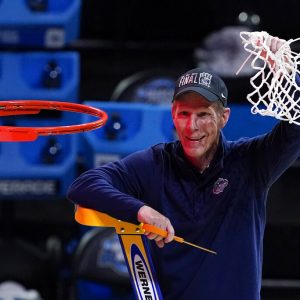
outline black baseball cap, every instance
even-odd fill
[[[192,91],[197,93],[201,95],[209,101],[214,102],[220,100],[224,107],[228,106],[227,105],[228,91],[226,86],[223,80],[219,76],[212,72],[201,68],[196,68],[191,70],[190,70],[180,76],[176,82],[174,93],[173,100],[177,98],[184,93]]]

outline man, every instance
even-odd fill
[[[177,81],[172,106],[172,117],[180,141],[159,144],[112,163],[85,172],[70,187],[68,197],[74,203],[106,213],[116,218],[135,223],[141,222],[151,224],[168,231],[168,236],[164,238],[152,233],[147,233],[149,239],[156,241],[151,245],[155,268],[164,299],[179,300],[204,299],[221,300],[225,299],[250,300],[260,299],[263,247],[267,193],[272,184],[300,155],[300,127],[284,122],[278,123],[270,133],[258,137],[230,142],[223,137],[222,130],[230,117],[230,110],[227,106],[228,95],[226,86],[221,78],[207,70],[193,69],[182,75]],[[170,243],[174,236],[174,227],[177,234],[188,241],[217,251],[217,256],[177,243]],[[270,47],[274,53],[282,44],[282,40],[275,38],[270,41]]]

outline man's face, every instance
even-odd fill
[[[230,113],[230,108],[225,108],[224,111],[218,111],[216,104],[213,104],[198,94],[193,92],[187,93],[180,96],[180,99],[174,101],[172,109],[172,117],[179,139],[181,142],[185,153],[187,157],[192,163],[196,164],[204,158],[209,156],[218,144],[220,131],[226,124]]]

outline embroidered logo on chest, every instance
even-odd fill
[[[223,192],[225,188],[228,184],[228,180],[223,178],[218,178],[218,179],[214,184],[213,189],[213,193],[215,194],[219,194]]]

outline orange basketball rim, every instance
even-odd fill
[[[88,114],[98,118],[97,120],[88,123],[73,125],[46,127],[28,127],[6,126],[0,126],[0,141],[4,142],[27,141],[34,141],[40,136],[58,135],[65,134],[69,134],[88,131],[102,127],[106,122],[108,118],[106,112],[96,108],[82,104],[56,101],[32,100],[12,100],[10,101],[0,101],[0,116],[24,115],[27,114],[39,114],[41,110],[50,110],[65,111]]]

